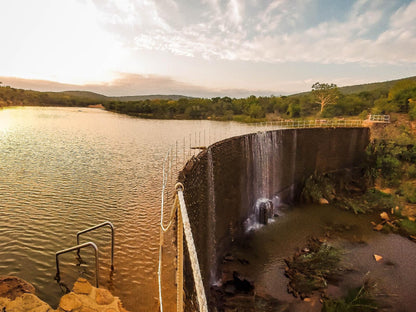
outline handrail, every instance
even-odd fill
[[[179,200],[180,212],[182,219],[177,222],[183,222],[183,226],[188,249],[191,264],[197,296],[199,308],[199,312],[208,312],[206,296],[204,287],[201,275],[200,268],[192,233],[188,216],[185,202],[183,193],[184,187],[182,183],[177,183],[175,186]]]
[[[382,122],[386,123],[390,123],[390,115],[372,114],[370,114],[368,119],[371,121]]]
[[[59,282],[60,280],[59,259],[59,255],[72,251],[77,250],[79,251],[80,249],[91,246],[95,251],[95,256],[96,276],[96,286],[98,289],[99,285],[99,258],[98,247],[92,242],[86,242],[88,243],[79,244],[73,247],[69,248],[56,252],[56,265],[57,271],[55,279]]]
[[[101,227],[108,226],[111,228],[112,239],[111,248],[111,269],[113,272],[114,268],[114,227],[112,223],[108,221],[106,221],[102,223],[87,229],[77,232],[77,245],[79,245],[79,236],[82,234],[92,231]],[[79,255],[79,249],[78,251],[78,257]]]

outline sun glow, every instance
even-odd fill
[[[9,109],[2,109],[0,106],[0,134],[8,132],[11,127],[13,123],[13,118],[11,114],[11,110]]]
[[[93,82],[111,80],[119,62],[123,59],[124,53],[121,46],[114,36],[101,27],[99,20],[99,13],[90,1],[57,1],[51,0],[29,1],[18,0],[8,3],[9,9],[0,11],[0,29],[10,29],[2,32],[2,41],[7,43],[7,48],[0,51],[0,63],[3,76],[18,77],[32,79],[52,80],[65,83],[82,84]],[[9,20],[19,15],[21,22]]]

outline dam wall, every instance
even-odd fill
[[[365,148],[369,142],[369,128],[307,128],[305,129],[284,129],[245,135],[231,138],[215,143],[190,160],[179,175],[179,180],[184,184],[184,195],[195,243],[206,293],[209,294],[210,286],[219,281],[218,264],[233,241],[241,237],[250,230],[260,226],[258,222],[259,204],[267,202],[273,203],[274,210],[281,203],[290,203],[295,202],[301,190],[303,181],[313,173],[327,173],[359,166],[363,162]],[[185,264],[185,291],[188,302],[194,302],[192,271],[186,259]],[[187,307],[190,311],[196,307]]]

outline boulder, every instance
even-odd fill
[[[83,305],[82,304],[78,297],[73,293],[71,293],[64,295],[61,299],[59,304],[59,308],[66,312],[70,312],[81,307]]]
[[[329,201],[328,200],[324,198],[320,198],[319,200],[319,204],[323,205],[324,204],[329,204]]]
[[[99,305],[106,305],[111,304],[114,300],[114,298],[112,294],[107,289],[99,288],[97,289],[96,290],[96,303]]]
[[[0,297],[5,297],[9,299],[13,300],[20,296],[21,296],[26,293],[29,293],[34,294],[35,290],[34,286],[20,278],[13,276],[0,276]]]
[[[90,283],[84,278],[78,278],[73,287],[73,292],[76,294],[81,294],[88,295],[92,291],[92,287]]]

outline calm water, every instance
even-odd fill
[[[138,119],[94,109],[78,108],[51,108],[25,107],[0,110],[0,275],[16,275],[30,282],[36,287],[38,295],[55,308],[63,290],[54,280],[55,272],[55,252],[76,245],[76,232],[107,220],[112,222],[116,229],[115,258],[115,272],[110,275],[110,236],[106,227],[84,237],[83,242],[91,240],[97,243],[100,250],[100,285],[108,288],[121,298],[126,308],[132,311],[158,311],[157,274],[162,167],[161,163],[169,147],[179,145],[177,153],[184,157],[182,145],[206,145],[216,137],[249,131],[248,127],[235,123],[224,123],[208,121],[170,121]],[[80,274],[94,283],[93,254],[88,249],[81,252],[86,263],[76,267],[75,253],[63,255],[61,259],[61,281],[70,287]],[[175,303],[173,261],[172,251],[168,250],[165,258],[164,289],[165,311],[174,310]]]

